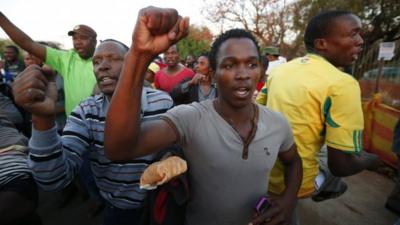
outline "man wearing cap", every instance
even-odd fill
[[[24,50],[44,61],[55,70],[62,75],[64,83],[65,101],[65,111],[67,116],[80,102],[91,94],[96,81],[93,71],[92,58],[97,42],[96,38],[97,36],[96,32],[88,26],[84,25],[78,25],[68,32],[68,35],[73,37],[72,38],[74,49],[68,51],[60,50],[45,46],[37,42],[33,41],[30,37],[8,20],[4,14],[0,12],[0,25],[2,28],[12,40]]]
[[[267,70],[265,72],[265,80],[269,79],[269,75],[270,75],[272,70],[278,66],[286,62],[286,60],[284,57],[280,57],[279,49],[277,47],[273,46],[269,46],[264,49],[264,53],[266,58],[268,62]],[[258,93],[256,93],[257,102],[260,104],[266,105],[267,97],[267,89],[265,85],[264,85]]]
[[[286,59],[282,57],[280,57],[279,49],[277,47],[273,46],[269,46],[264,49],[265,58],[266,57],[269,63],[268,66],[269,64],[267,71],[266,70],[266,75],[269,75],[272,69],[273,69],[277,66],[282,64],[286,62]]]

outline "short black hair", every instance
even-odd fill
[[[209,61],[209,53],[208,52],[204,52],[202,53],[201,53],[198,55],[199,56],[195,58],[199,59],[197,58],[204,56],[202,57],[206,57]]]
[[[101,40],[100,43],[107,42],[114,42],[120,45],[124,48],[124,50],[128,51],[129,49],[129,47],[123,43],[117,40],[113,39],[104,39],[106,40]]]
[[[231,29],[219,35],[213,43],[209,54],[209,58],[210,66],[212,70],[216,71],[217,64],[217,60],[216,60],[218,52],[222,44],[229,39],[236,38],[247,38],[251,40],[255,45],[256,46],[258,55],[260,61],[260,51],[258,43],[254,36],[248,31],[247,31],[243,29]]]
[[[16,53],[18,55],[19,54],[19,50],[18,47],[17,47],[13,45],[9,45],[5,46],[5,48],[9,48],[13,49]]]
[[[341,17],[347,15],[354,15],[351,12],[343,10],[332,10],[328,11],[322,12],[313,17],[308,23],[304,34],[304,41],[306,48],[308,52],[313,52],[314,50],[314,42],[316,39],[323,38],[330,34],[331,29],[333,24],[338,17]]]

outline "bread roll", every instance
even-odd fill
[[[155,189],[159,185],[163,184],[167,182],[173,178],[187,171],[187,165],[186,161],[177,156],[173,156],[165,159],[161,161],[156,162],[150,165],[143,173],[140,179],[140,188],[150,190]]]

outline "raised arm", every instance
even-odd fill
[[[188,18],[181,18],[175,9],[164,9],[153,7],[149,7],[140,10],[132,38],[132,44],[130,49],[125,58],[124,64],[117,88],[113,96],[107,116],[105,128],[105,150],[108,158],[115,161],[122,161],[127,160],[150,153],[167,146],[177,140],[177,136],[172,127],[167,123],[161,120],[141,124],[140,112],[142,88],[146,70],[148,65],[154,57],[163,52],[170,46],[187,35],[189,24]]]
[[[34,55],[44,61],[45,61],[46,57],[46,47],[34,41],[25,33],[16,26],[1,12],[0,13],[0,25],[1,27],[10,38],[10,39],[23,49],[28,52]]]

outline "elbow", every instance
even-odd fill
[[[105,142],[104,145],[104,149],[106,158],[113,162],[124,161],[128,160],[129,157],[125,154],[123,153],[127,151],[123,148],[120,148],[118,147],[119,145],[108,144],[108,142]]]
[[[105,155],[110,161],[117,162],[125,162],[131,160],[135,158],[134,153],[132,149],[134,145],[132,141],[116,142],[112,142],[105,140],[104,145],[104,149]]]

